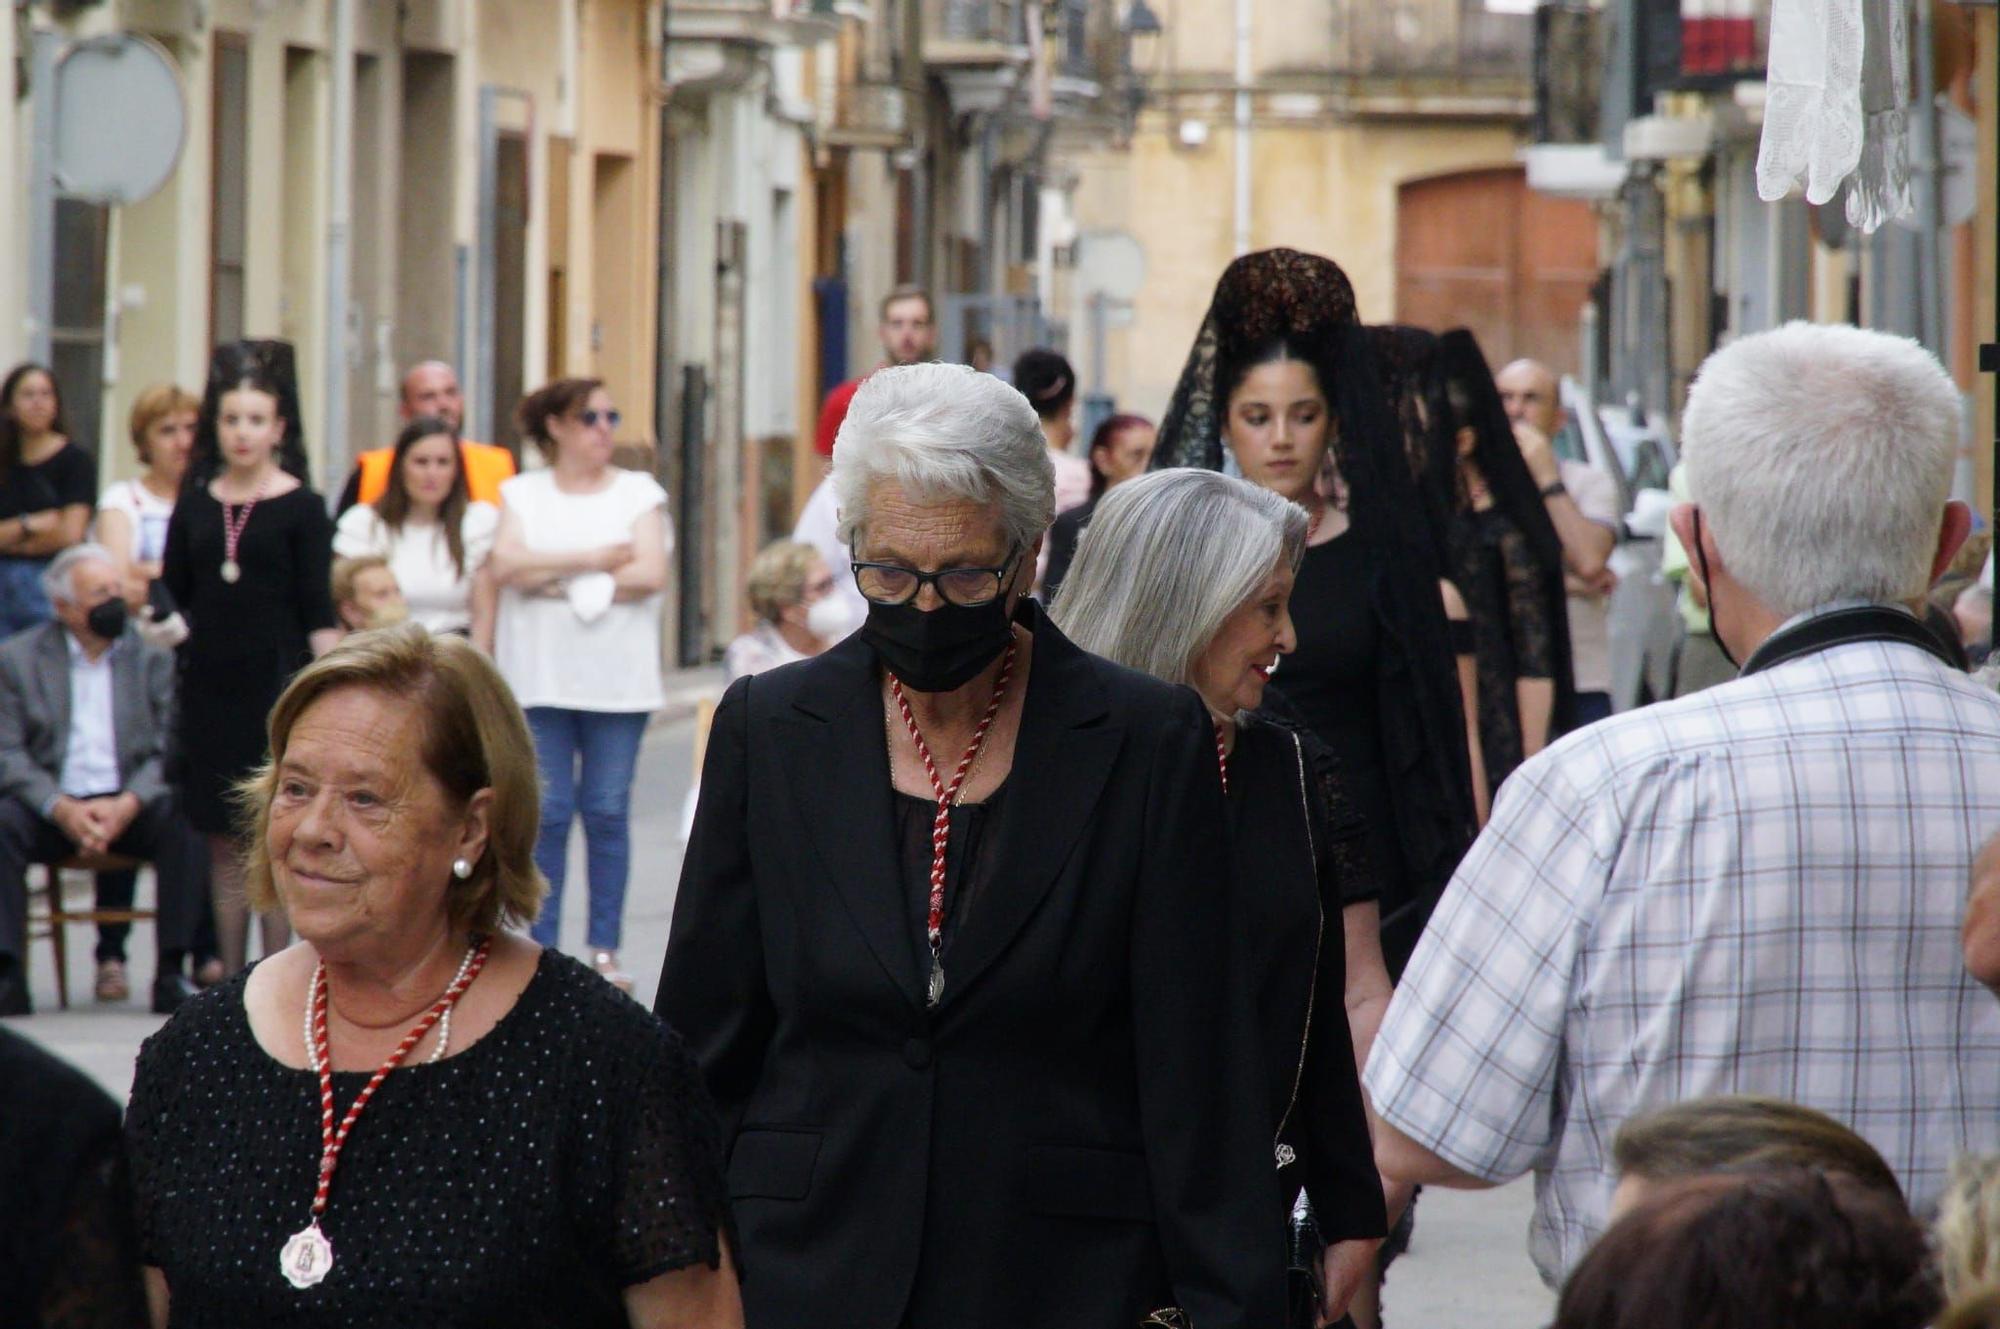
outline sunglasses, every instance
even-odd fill
[[[579,419],[586,427],[594,427],[601,421],[615,429],[621,423],[622,415],[617,409],[610,409],[602,412],[587,408],[580,413]]]

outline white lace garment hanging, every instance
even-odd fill
[[[1864,7],[1865,28],[1861,106],[1864,122],[1861,158],[1849,186],[1845,209],[1849,222],[1870,234],[1886,221],[1910,215],[1914,205],[1910,187],[1909,115],[1910,101],[1910,30],[1908,0],[1873,0]]]
[[[1759,197],[1773,202],[1802,187],[1810,203],[1826,204],[1851,177],[1846,213],[1865,232],[1909,209],[1908,166],[1909,35],[1908,0],[1772,0],[1766,106],[1757,169]]]

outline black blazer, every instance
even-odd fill
[[[1243,953],[1238,967],[1251,984],[1264,1055],[1275,1170],[1274,1221],[1283,1225],[1302,1186],[1311,1198],[1320,1237],[1327,1241],[1384,1236],[1386,1215],[1345,1006],[1344,907],[1373,885],[1348,879],[1366,874],[1365,825],[1351,809],[1331,807],[1337,759],[1316,739],[1258,715],[1240,727],[1230,763],[1234,890],[1232,918]]]
[[[1015,757],[998,817],[992,892],[947,946],[942,1004],[925,1010],[925,970],[892,835],[891,787],[875,653],[858,635],[816,658],[735,682],[715,716],[656,1009],[693,1045],[722,1115],[750,1329],[804,1326],[1131,1329],[1150,1311],[1178,1303],[1202,1329],[1266,1329],[1284,1318],[1283,1233],[1271,1216],[1272,1147],[1248,995],[1228,979],[1227,850],[1212,731],[1198,697],[1080,652],[1026,601],[1035,647]]]

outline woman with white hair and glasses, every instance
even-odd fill
[[[1215,735],[1198,696],[1080,652],[1025,595],[1053,506],[1053,471],[1034,410],[1014,388],[963,366],[928,364],[880,370],[857,391],[832,455],[842,528],[869,611],[863,630],[809,661],[735,681],[715,714],[657,1007],[691,1042],[722,1115],[750,1329],[837,1321],[848,1325],[1122,1329],[1183,1314],[1205,1329],[1263,1329],[1283,1319],[1282,1234],[1270,1220],[1272,1151],[1248,998],[1230,982],[1228,860]]]
[[[1232,918],[1243,953],[1238,972],[1250,976],[1262,1049],[1275,1168],[1266,1219],[1281,1231],[1303,1187],[1313,1216],[1294,1227],[1292,1324],[1307,1328],[1340,1318],[1371,1265],[1387,1222],[1345,1008],[1349,960],[1387,985],[1375,919],[1379,885],[1366,853],[1367,826],[1346,796],[1332,751],[1302,728],[1259,713],[1270,674],[1297,643],[1287,606],[1310,526],[1305,509],[1262,487],[1206,470],[1170,469],[1132,480],[1102,500],[1050,617],[1086,650],[1199,692],[1211,718],[1221,758],[1232,852]],[[1344,910],[1366,915],[1346,930]]]

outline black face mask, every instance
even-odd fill
[[[975,677],[1003,651],[1011,639],[1011,622],[1005,593],[983,605],[967,607],[944,602],[928,612],[908,603],[897,606],[870,602],[861,635],[872,645],[888,670],[908,689],[929,693],[953,691]]]
[[[1732,669],[1740,670],[1741,665],[1717,629],[1715,594],[1702,537],[1702,516],[1698,506],[1693,515],[1694,554],[1698,565],[1705,595],[1710,624],[1710,635]]]
[[[86,615],[86,624],[92,633],[106,641],[114,641],[121,637],[128,622],[128,608],[122,597],[113,597],[91,608]]]

